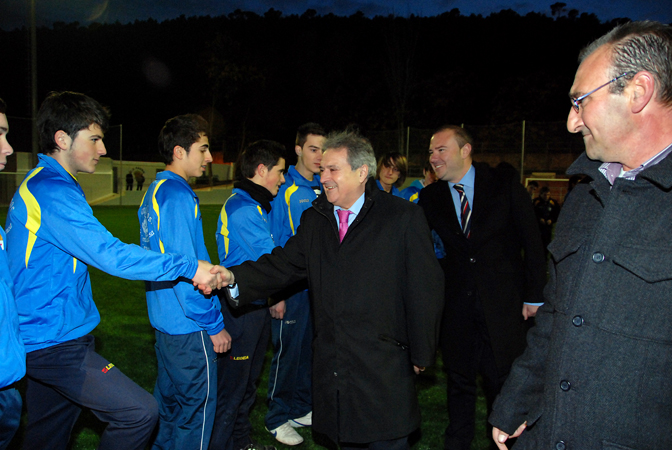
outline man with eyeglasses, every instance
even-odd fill
[[[557,225],[555,239],[549,247],[552,257],[550,282],[545,291],[546,302],[537,313],[537,324],[528,335],[528,349],[515,363],[510,376],[495,403],[489,421],[494,427],[493,438],[500,449],[506,449],[509,438],[518,437],[515,449],[672,449],[672,232],[672,72],[672,28],[652,21],[623,24],[589,45],[580,53],[580,63],[569,95],[572,103],[567,122],[569,132],[582,134],[587,151],[567,170],[569,175],[584,173],[589,181],[578,184],[564,206]]]

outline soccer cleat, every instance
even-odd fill
[[[291,446],[298,445],[304,441],[303,437],[296,432],[290,425],[291,424],[287,422],[276,428],[272,430],[267,430],[280,442],[286,445]]]
[[[296,428],[307,427],[312,426],[312,410],[305,415],[299,418],[289,420],[289,422],[288,423],[292,426],[290,427]]]

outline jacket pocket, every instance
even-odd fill
[[[598,327],[606,331],[630,337],[668,344],[672,343],[672,247],[661,246],[657,247],[638,245],[622,245],[611,257],[614,265],[609,276],[601,284],[606,291],[604,295],[605,301]]]
[[[403,343],[387,335],[381,334],[378,336],[380,340],[390,343],[397,346],[398,347],[402,350],[407,350],[409,346],[408,345],[408,344]]]

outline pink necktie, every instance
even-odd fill
[[[339,239],[341,243],[348,229],[348,216],[353,213],[348,210],[341,209],[337,211],[339,218]]]

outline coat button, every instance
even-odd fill
[[[557,450],[566,450],[566,445],[564,441],[560,441],[556,443],[555,448]]]
[[[604,261],[605,257],[602,253],[598,252],[597,252],[593,254],[592,259],[595,263],[600,263]]]
[[[337,372],[334,372],[334,376],[337,377]]]
[[[571,388],[571,383],[565,380],[562,380],[560,384],[560,388],[564,391],[569,391]]]
[[[469,262],[471,263],[475,263],[476,261],[476,259],[472,257],[473,258],[469,258]]]
[[[583,325],[584,324],[584,320],[581,316],[577,315],[578,316],[574,316],[572,320],[572,324],[577,327],[579,327]]]

